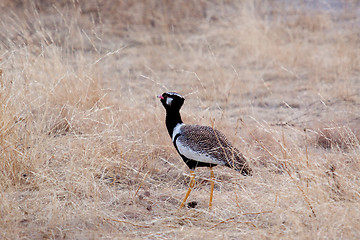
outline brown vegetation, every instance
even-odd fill
[[[360,79],[360,33],[357,1],[341,1],[342,8],[331,9],[311,7],[301,0],[297,5],[285,4],[281,1],[192,1],[42,1],[1,1],[0,67],[0,238],[5,239],[175,239],[229,239],[254,238],[357,239],[360,235]],[[209,188],[208,169],[197,169],[197,183],[189,198],[190,207],[177,211],[188,184],[188,169],[174,150],[164,124],[165,112],[155,96],[167,90],[177,91],[187,98],[182,111],[184,122],[213,125],[226,134],[233,143],[249,160],[254,172],[252,177],[245,177],[230,169],[215,167],[216,182],[212,212],[207,209]]]

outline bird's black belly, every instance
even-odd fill
[[[182,156],[184,161],[188,167],[192,170],[193,170],[197,167],[212,167],[217,165],[215,164],[214,164],[202,162],[197,161],[188,159]]]

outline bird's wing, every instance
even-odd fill
[[[231,159],[236,159],[235,155],[238,155],[238,152],[231,144],[226,138],[224,134],[210,127],[205,126],[193,125],[183,125],[180,130],[180,134],[176,140],[176,145],[180,153],[189,159],[209,163],[223,165],[231,165],[230,163],[235,161]]]
[[[209,154],[203,151],[198,151],[194,150],[193,146],[186,145],[182,139],[180,135],[179,139],[178,137],[175,142],[177,150],[178,150],[180,154],[188,159],[200,162],[213,164],[215,165],[219,164],[220,165],[224,165],[224,163],[216,158],[215,158]]]

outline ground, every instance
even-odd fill
[[[4,239],[238,239],[246,238],[263,239],[358,239],[360,235],[360,37],[360,6],[358,1],[340,0],[312,2],[303,0],[294,4],[289,1],[160,1],[58,1],[1,1],[0,62],[0,216],[0,236]],[[247,158],[253,170],[253,176],[244,176],[229,168],[219,166],[214,169],[216,178],[213,209],[208,209],[210,171],[206,168],[196,168],[196,185],[188,200],[189,204],[185,209],[177,210],[189,184],[189,171],[174,148],[165,126],[165,111],[156,96],[166,91],[176,91],[186,98],[181,112],[184,123],[208,125],[220,129]]]

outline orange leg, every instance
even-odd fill
[[[214,177],[215,179],[213,169],[214,168],[210,167],[210,177],[211,189],[210,194],[209,209],[213,208],[212,207],[213,193],[214,187]]]
[[[183,208],[188,197],[191,191],[195,184],[195,175],[194,171],[190,170],[190,181],[189,188],[186,194],[184,199],[181,204],[179,209]]]

